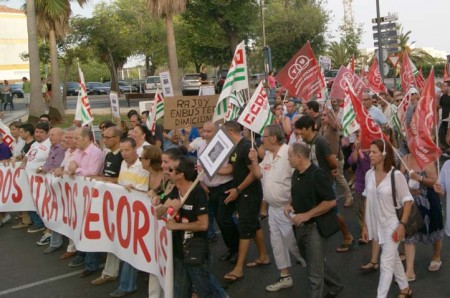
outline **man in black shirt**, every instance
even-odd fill
[[[291,190],[292,202],[286,206],[285,210],[286,216],[290,216],[297,229],[297,241],[302,255],[306,259],[309,283],[308,290],[308,297],[323,298],[324,284],[328,286],[329,289],[327,297],[331,297],[336,296],[343,287],[338,277],[327,266],[325,253],[326,249],[326,238],[322,237],[316,223],[316,217],[333,211],[336,205],[335,193],[333,189],[333,182],[331,176],[310,161],[310,151],[307,145],[300,143],[293,143],[288,150],[288,157],[290,165],[295,169],[292,177]]]
[[[314,130],[315,122],[313,118],[309,116],[304,116],[295,122],[295,127],[300,130],[300,135],[309,148],[309,157],[312,163],[324,170],[329,175],[332,180],[333,189],[335,190],[334,178],[338,175],[336,156],[332,152],[329,143],[324,137],[317,135],[317,132]],[[343,243],[335,250],[338,252],[345,252],[349,251],[353,242],[353,238],[345,222],[344,217],[340,214],[337,215],[341,232],[343,236]]]
[[[224,202],[227,204],[237,199],[237,208],[239,215],[239,230],[240,238],[237,263],[233,270],[225,275],[224,279],[231,281],[235,281],[243,277],[243,267],[247,254],[251,239],[254,239],[258,251],[259,257],[254,261],[247,264],[247,267],[253,267],[270,264],[270,260],[265,246],[263,232],[261,228],[258,216],[262,199],[262,190],[261,181],[255,177],[251,170],[252,162],[249,157],[250,148],[252,146],[250,142],[242,137],[240,125],[235,121],[228,121],[223,124],[224,128],[231,140],[237,145],[234,151],[231,155],[229,163],[232,165],[232,173],[233,177],[232,188],[226,191],[228,195]]]
[[[447,120],[450,114],[450,96],[448,90],[448,83],[444,82],[441,87],[442,91],[442,94],[439,101],[438,106],[440,108],[442,108],[442,120]],[[446,136],[448,127],[448,121],[442,121],[439,128],[439,144],[441,148],[441,149],[446,150],[448,147],[448,145],[445,140],[446,140]]]
[[[181,155],[180,157],[175,157],[170,161],[169,176],[175,187],[169,195],[165,206],[173,206],[178,213],[174,218],[168,220],[166,224],[166,228],[173,231],[174,271],[175,275],[174,280],[174,297],[192,297],[192,287],[195,288],[199,297],[216,297],[221,298],[227,297],[226,293],[209,270],[209,251],[207,238],[208,222],[208,208],[207,195],[204,189],[198,183],[189,194],[188,192],[196,178],[197,174],[195,168],[196,164],[190,159]],[[203,240],[206,247],[206,252],[202,264],[196,265],[183,263],[183,245],[189,238],[197,238]],[[185,196],[188,193],[188,199],[181,205],[179,199]]]

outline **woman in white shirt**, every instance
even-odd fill
[[[377,291],[377,298],[383,298],[387,296],[391,283],[393,274],[401,291],[397,298],[403,298],[412,297],[412,293],[407,280],[404,269],[398,254],[398,248],[399,242],[405,238],[405,226],[409,217],[413,200],[406,179],[400,171],[395,171],[395,184],[397,205],[403,207],[403,212],[400,222],[397,216],[393,201],[391,181],[391,171],[395,170],[394,165],[394,158],[393,150],[390,144],[381,139],[373,140],[370,147],[370,158],[372,167],[366,174],[364,196],[366,196],[365,220],[362,233],[362,239],[376,241],[380,244],[382,250],[380,264],[381,273]]]
[[[133,132],[131,136],[136,142],[136,149],[139,156],[141,156],[142,153],[144,149],[144,146],[149,146],[152,142],[154,145],[153,138],[150,131],[146,126],[142,125],[138,125],[134,127]]]

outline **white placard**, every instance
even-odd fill
[[[149,101],[140,101],[139,104],[139,112],[141,113],[145,111],[149,111],[151,106],[153,102],[153,100]]]
[[[114,91],[110,91],[110,94],[109,94],[111,106],[112,118],[120,120],[121,119],[120,112],[119,102],[118,93]]]
[[[204,84],[206,85],[201,85],[199,90],[199,94],[200,96],[207,95],[215,95],[215,90],[214,85],[210,84]]]
[[[160,72],[159,75],[161,83],[163,93],[164,97],[173,97],[174,95],[173,88],[171,80],[170,73],[167,71],[163,72]]]

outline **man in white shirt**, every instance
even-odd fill
[[[51,144],[48,133],[50,129],[49,123],[41,121],[37,123],[34,133],[35,142],[31,145],[30,149],[25,156],[21,164],[21,168],[26,170],[30,174],[34,174],[40,171],[48,158],[50,152]],[[28,230],[29,233],[35,233],[44,230],[45,228],[44,224],[39,216],[36,212],[29,212],[33,225]]]
[[[249,157],[252,161],[252,165],[251,170],[256,177],[262,178],[263,185],[264,199],[269,205],[269,220],[270,238],[276,264],[280,274],[279,279],[266,287],[266,291],[277,291],[281,289],[290,287],[294,284],[289,272],[291,265],[289,252],[294,256],[299,263],[306,265],[300,254],[295,238],[292,226],[292,221],[284,213],[284,209],[289,204],[291,193],[291,182],[293,170],[290,165],[288,159],[288,150],[289,146],[285,143],[285,136],[282,129],[279,125],[273,124],[268,126],[264,129],[263,138],[263,143],[267,152],[262,162],[258,164],[258,157],[257,152],[254,148],[250,149]]]
[[[13,121],[9,126],[11,135],[13,136],[14,140],[12,144],[11,143],[12,149],[12,161],[14,162],[16,157],[21,155],[21,152],[25,144],[25,142],[21,137],[20,139],[20,134],[19,129],[22,124],[20,121]]]

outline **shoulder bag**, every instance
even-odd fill
[[[405,225],[405,233],[407,239],[411,237],[421,230],[424,224],[422,216],[420,210],[413,200],[411,207],[411,211],[407,222]],[[401,221],[403,211],[403,207],[397,209],[396,193],[395,182],[395,170],[391,170],[391,182],[393,202],[399,221]]]

